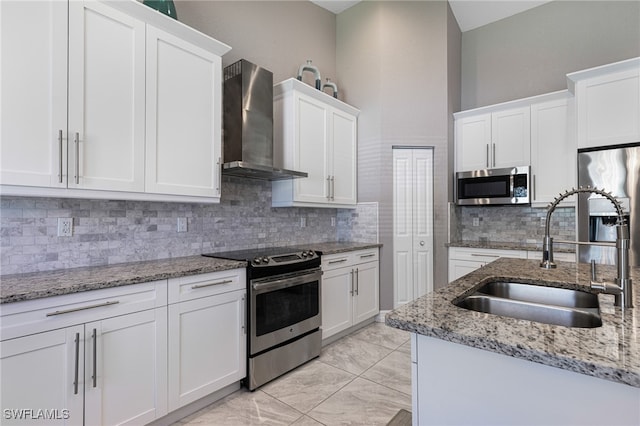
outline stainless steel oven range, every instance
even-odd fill
[[[203,256],[247,261],[247,292],[248,296],[247,317],[247,376],[244,383],[248,389],[253,390],[300,365],[320,355],[321,347],[321,258],[314,250],[299,250],[289,247],[272,247],[270,248],[206,254]]]

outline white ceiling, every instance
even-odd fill
[[[462,33],[513,15],[538,6],[552,0],[448,0]],[[360,2],[360,0],[310,0],[314,3],[336,14],[338,14]]]

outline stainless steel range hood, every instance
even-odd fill
[[[243,59],[224,68],[224,119],[223,129],[224,137],[222,174],[264,180],[278,180],[307,177],[307,173],[288,170],[273,167],[273,74],[269,71]]]

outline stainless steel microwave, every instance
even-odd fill
[[[463,172],[457,172],[455,180],[456,204],[461,205],[497,205],[520,204],[530,204],[530,166],[506,168],[487,169]]]

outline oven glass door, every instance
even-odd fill
[[[320,297],[320,285],[321,273],[319,269],[308,272],[251,281],[251,310],[250,325],[251,329],[250,349],[251,355],[265,350],[317,328],[321,325]]]

